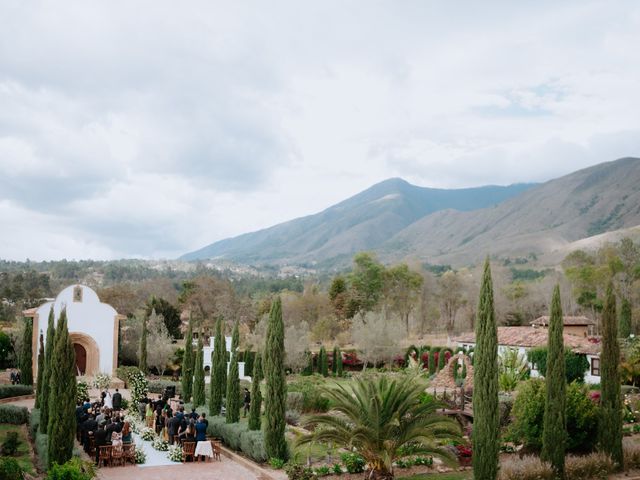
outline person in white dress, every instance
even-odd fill
[[[110,409],[110,410],[113,409],[112,395],[111,394],[108,389],[107,391],[106,389],[106,394],[104,400],[104,407]]]

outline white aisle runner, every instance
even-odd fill
[[[152,442],[142,440],[140,436],[134,433],[133,436],[133,440],[139,448],[140,447],[146,453],[146,462],[143,464],[138,464],[139,467],[152,467],[159,466],[182,465],[182,463],[171,461],[168,457],[168,452],[155,450],[152,446]]]

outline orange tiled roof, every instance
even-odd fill
[[[585,316],[563,316],[563,324],[566,326],[586,326],[595,325],[594,321]],[[543,326],[548,326],[550,318],[549,316],[541,316],[535,320],[530,323],[530,325]]]

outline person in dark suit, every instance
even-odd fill
[[[82,423],[81,436],[82,443],[84,447],[85,451],[89,452],[89,436],[90,432],[95,432],[98,427],[98,423],[95,419],[95,417],[93,414],[89,414],[88,418]]]
[[[98,466],[98,462],[100,446],[104,446],[108,444],[107,437],[107,433],[104,427],[104,424],[100,424],[97,429],[94,433],[96,448],[96,453],[95,462]]]
[[[111,442],[111,434],[118,431],[118,425],[117,423],[110,420],[108,420],[105,429],[107,438],[107,442]]]
[[[171,416],[171,413],[168,413],[169,418],[167,424],[168,431],[169,443],[173,445],[174,441],[174,436],[177,435],[181,424],[181,419],[177,416]]]
[[[113,409],[116,410],[120,410],[122,407],[122,396],[117,388],[116,388],[114,393],[112,397],[112,401]]]
[[[206,436],[207,426],[204,422],[202,416],[196,424],[195,423],[196,437],[196,441],[204,441],[206,440]]]

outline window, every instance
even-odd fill
[[[76,302],[82,302],[83,291],[81,286],[76,286],[75,288],[74,286],[73,297],[73,301]]]
[[[591,361],[591,375],[594,376],[600,376],[600,359],[598,358],[592,358]]]

